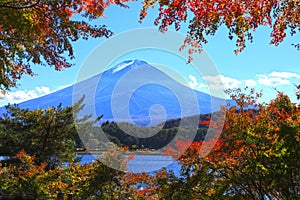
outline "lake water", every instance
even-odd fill
[[[129,161],[127,167],[128,167],[128,171],[136,173],[141,172],[146,172],[150,174],[155,174],[155,171],[159,170],[165,167],[169,170],[173,170],[176,176],[179,176],[180,166],[181,165],[177,162],[172,160],[173,159],[169,156],[155,155],[135,155],[134,159]],[[90,163],[96,160],[97,156],[92,155],[88,154],[79,154],[78,156],[82,158],[81,163],[81,164]]]
[[[153,175],[155,174],[155,171],[159,170],[165,167],[169,170],[173,170],[176,176],[180,176],[180,169],[181,167],[179,163],[175,161],[174,162],[170,156],[154,155],[135,155],[134,159],[130,160],[127,165],[128,169],[126,169],[130,172],[138,173],[139,172],[146,172]],[[79,154],[76,156],[81,157],[81,162],[79,163],[83,164],[90,163],[96,160],[98,155],[84,154]],[[3,160],[9,158],[7,157],[0,156],[0,160]]]

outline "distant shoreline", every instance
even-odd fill
[[[159,152],[152,150],[137,150],[133,151],[128,152],[130,153],[125,153],[128,154],[144,155],[163,155],[163,152]],[[92,150],[90,151],[76,151],[75,154],[102,154],[106,152],[107,151],[101,150]]]

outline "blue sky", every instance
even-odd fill
[[[208,44],[204,45],[204,49],[207,53],[219,72],[219,76],[200,76],[194,73],[190,66],[185,66],[185,60],[181,58],[177,62],[173,55],[156,50],[146,49],[132,52],[122,55],[112,61],[112,65],[125,60],[136,59],[144,60],[152,64],[161,64],[172,68],[184,78],[186,85],[208,93],[207,86],[216,90],[220,89],[220,80],[226,88],[231,87],[243,87],[247,85],[263,91],[263,96],[262,100],[267,102],[276,96],[275,88],[292,96],[296,90],[293,84],[300,84],[300,51],[298,51],[290,44],[300,42],[299,34],[292,37],[288,36],[279,47],[269,46],[271,29],[267,27],[260,27],[254,34],[254,43],[248,43],[246,49],[237,56],[233,52],[235,48],[235,42],[228,39],[226,29],[222,26],[218,31],[215,36],[208,38]],[[109,39],[99,38],[101,39],[91,39],[87,41],[78,41],[74,43],[74,50],[76,58],[71,61],[75,66],[62,72],[58,72],[49,67],[33,66],[33,71],[38,75],[34,77],[24,77],[19,83],[18,88],[12,89],[11,92],[0,100],[0,106],[9,103],[16,103],[50,93],[72,84],[76,81],[77,76],[82,66],[85,61],[97,46],[101,45]],[[157,14],[156,10],[151,11],[142,24],[138,23],[139,17],[139,11],[142,6],[140,2],[134,2],[127,4],[131,7],[128,9],[112,6],[107,9],[105,13],[106,17],[95,21],[94,24],[105,24],[116,36],[120,33],[138,28],[154,27],[153,22]],[[180,33],[185,34],[187,24],[183,24]],[[114,51],[120,46],[113,46],[106,51]],[[119,44],[126,45],[126,41]],[[296,101],[294,97],[292,101]]]

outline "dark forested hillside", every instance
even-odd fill
[[[180,126],[182,119],[178,118],[177,119],[167,120],[164,124],[160,124],[156,126],[148,127],[137,126],[127,123],[104,122],[100,127],[92,127],[88,135],[81,135],[81,139],[84,140],[85,147],[90,150],[94,150],[102,148],[103,141],[105,141],[104,136],[114,143],[120,146],[127,146],[131,149],[153,149],[157,150],[162,148],[168,144],[175,138],[180,127],[182,131],[187,134],[195,134],[194,141],[199,141],[203,140],[206,134],[208,129],[207,125],[200,124],[199,120],[203,121],[207,120],[207,115],[198,115],[200,116],[195,116],[183,118],[185,122],[185,127]],[[197,126],[197,133],[191,131],[195,130],[195,126]],[[180,139],[185,139],[183,138],[177,138]]]

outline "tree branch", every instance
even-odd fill
[[[17,9],[26,9],[34,7],[41,2],[40,1],[40,0],[37,1],[37,2],[27,5],[22,6],[18,6],[6,4],[0,5],[0,8],[4,8]]]

